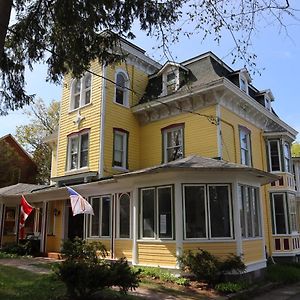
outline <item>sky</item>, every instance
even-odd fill
[[[275,98],[272,106],[281,119],[300,132],[300,96],[298,91],[300,83],[300,21],[287,20],[288,28],[288,35],[277,26],[270,24],[267,25],[263,24],[258,28],[252,40],[252,50],[257,55],[256,64],[261,73],[251,74],[252,79],[252,83],[258,90],[271,89]],[[229,34],[223,33],[220,45],[213,41],[213,38],[208,38],[203,41],[201,36],[195,34],[191,38],[181,37],[178,43],[170,46],[170,51],[174,60],[180,62],[208,51],[212,51],[227,64],[234,69],[241,69],[244,65],[244,61],[238,61],[232,66],[232,57],[228,54],[234,46],[233,42]],[[61,100],[62,88],[60,85],[56,85],[46,82],[47,69],[47,65],[36,65],[33,72],[28,71],[26,77],[27,85],[26,89],[29,94],[36,94],[37,98],[42,98],[47,103],[54,99]],[[147,36],[144,32],[140,32],[137,25],[134,31],[136,38],[132,42],[145,50],[148,55],[163,64],[166,60],[162,55],[162,51],[157,48],[158,43],[155,38]],[[21,109],[15,112],[10,112],[8,116],[0,116],[0,136],[10,133],[15,134],[16,126],[28,123],[28,120]],[[300,8],[300,3],[295,0],[293,2]],[[300,133],[296,139],[300,142]]]

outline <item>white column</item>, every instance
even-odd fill
[[[234,231],[236,241],[237,245],[237,253],[236,253],[238,256],[242,255],[243,251],[242,244],[242,236],[240,218],[240,211],[241,207],[240,206],[239,195],[238,184],[236,180],[235,180],[232,186],[232,195],[233,211]]]
[[[41,228],[41,237],[40,250],[42,253],[46,252],[47,233],[47,220],[48,208],[48,204],[45,200],[43,203],[42,225]]]
[[[2,246],[3,235],[4,229],[4,222],[5,214],[4,216],[5,210],[5,205],[1,203],[0,206],[0,249]]]
[[[178,256],[182,254],[183,250],[183,215],[182,194],[182,187],[180,182],[176,182],[175,185],[174,191],[175,215],[175,229],[176,249],[176,256]],[[178,263],[177,262],[177,267],[179,267]]]
[[[137,243],[138,237],[138,229],[139,223],[138,212],[139,214],[138,207],[138,188],[134,188],[133,190],[132,197],[132,203],[133,207],[132,212],[133,216],[132,227],[132,239],[133,243],[132,252],[132,264],[134,265],[138,264],[138,247]]]

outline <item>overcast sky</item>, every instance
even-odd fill
[[[300,104],[299,99],[300,73],[300,21],[297,26],[294,22],[289,21],[288,31],[289,36],[279,30],[279,28],[271,25],[267,27],[262,26],[256,34],[253,40],[253,50],[258,56],[256,62],[258,68],[261,72],[261,75],[258,74],[252,75],[252,84],[257,88],[261,90],[270,88],[274,94],[275,100],[273,107],[278,115],[287,123],[300,132]],[[236,65],[231,65],[232,57],[228,54],[233,47],[233,43],[229,35],[225,35],[219,46],[211,39],[207,39],[202,42],[200,37],[195,35],[190,38],[183,38],[175,45],[170,47],[172,56],[176,61],[180,62],[208,51],[212,51],[234,69],[242,68],[244,64],[242,61],[237,61]],[[28,72],[26,77],[27,83],[27,90],[29,94],[34,94],[48,102],[53,99],[60,100],[62,91],[61,86],[56,86],[45,81],[47,69],[45,65],[37,65],[33,72]],[[22,109],[16,112],[11,112],[8,116],[0,117],[0,136],[10,133],[14,135],[16,126],[24,124],[28,121],[22,113]],[[158,44],[154,38],[148,37],[143,33],[136,30],[136,39],[132,42],[147,51],[148,55],[163,64],[166,59],[162,59],[160,50],[155,47]],[[296,3],[300,7],[300,3],[296,1],[291,1]]]

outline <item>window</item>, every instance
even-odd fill
[[[124,193],[119,195],[118,201],[119,201],[118,205],[119,209],[119,238],[130,238],[130,197],[129,193]]]
[[[270,112],[271,110],[271,101],[269,97],[265,96],[265,108],[269,110]]]
[[[286,207],[285,194],[281,193],[282,194],[277,193],[279,194],[272,194],[273,214],[274,235],[275,234],[286,234],[288,233],[287,228],[287,220]]]
[[[115,92],[115,102],[121,105],[128,106],[128,81],[129,83],[128,76],[122,71],[118,71],[116,74],[116,78],[115,83],[116,81]]]
[[[185,237],[186,239],[193,238],[232,238],[232,224],[230,190],[229,185],[221,185],[184,185],[183,195],[184,199],[184,215]]]
[[[260,216],[261,216],[260,212],[259,189],[251,186],[240,185],[239,188],[240,215],[240,219],[242,235],[243,238],[250,238],[261,237],[262,234]]]
[[[284,145],[284,162],[285,172],[291,172],[291,161],[290,148],[289,144],[285,142]]]
[[[179,88],[180,84],[180,75],[179,68],[175,66],[173,66],[168,68],[164,71],[162,75],[162,91],[161,96],[165,96],[173,93]]]
[[[113,162],[113,166],[116,167],[120,167],[126,169],[128,169],[128,139],[129,133],[126,131],[122,129],[114,129],[114,133]]]
[[[277,140],[270,140],[268,141],[269,159],[270,171],[272,172],[277,171],[281,171],[280,151],[279,142],[278,140]]]
[[[168,186],[163,186],[161,187],[157,187],[142,189],[141,192],[140,204],[141,222],[140,226],[141,230],[141,238],[164,239],[173,239],[173,198],[172,187]]]
[[[292,232],[296,232],[297,230],[297,223],[296,208],[296,204],[295,195],[291,194],[288,194],[288,201],[289,213],[290,227],[290,231]]]
[[[92,205],[94,211],[94,215],[90,216],[89,225],[89,236],[92,237],[109,237],[111,234],[111,196],[109,195],[104,195],[106,196],[92,197],[91,200],[91,207]]]
[[[86,73],[81,79],[74,79],[74,80],[72,84],[71,110],[73,110],[83,106],[89,104],[91,100],[91,75],[90,73]]]
[[[165,163],[176,160],[182,158],[183,158],[184,154],[183,135],[183,127],[184,126],[180,125],[179,126],[162,129],[163,139],[163,162]]]
[[[240,132],[240,146],[241,160],[241,164],[247,165],[250,166],[252,165],[251,150],[251,146],[250,133],[251,133],[248,129],[244,127],[240,127],[239,134]]]
[[[88,165],[88,157],[89,139],[89,135],[90,134],[85,131],[84,133],[79,133],[71,135],[68,140],[68,170],[72,170],[80,168],[87,167]]]
[[[240,85],[240,89],[246,93],[248,94],[248,84],[247,80],[244,76],[240,75],[239,83]]]
[[[5,211],[4,228],[4,235],[11,235],[16,234],[17,226],[17,220],[16,207],[5,207]]]
[[[169,94],[173,93],[176,89],[176,76],[175,72],[172,72],[167,74],[166,84],[167,94]]]

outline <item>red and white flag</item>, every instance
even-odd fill
[[[26,200],[24,196],[22,194],[20,205],[20,213],[19,230],[19,239],[24,239],[25,235],[24,226],[25,228],[25,222],[30,213],[32,212],[33,208]]]

